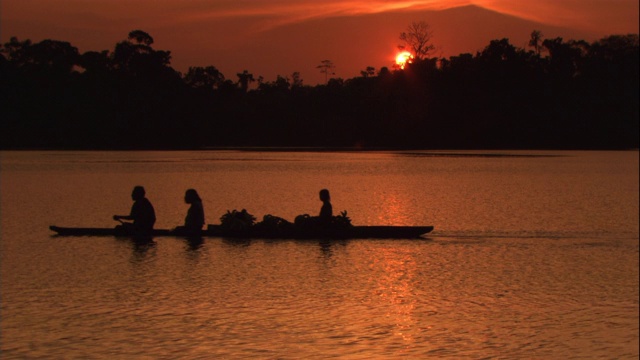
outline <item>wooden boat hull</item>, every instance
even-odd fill
[[[387,239],[404,239],[417,238],[432,231],[434,226],[355,226],[344,229],[324,229],[320,228],[310,229],[299,229],[295,228],[271,230],[247,229],[232,230],[223,228],[219,225],[208,225],[207,229],[202,231],[201,236],[206,237],[247,238],[288,239],[364,239],[368,238]],[[77,228],[50,226],[51,230],[62,236],[108,236],[137,237],[141,235],[128,233],[118,228]],[[154,229],[152,234],[146,236],[188,236],[188,234],[181,233],[166,229]]]

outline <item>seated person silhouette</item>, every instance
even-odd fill
[[[185,194],[184,202],[191,205],[188,210],[184,226],[180,226],[173,229],[177,233],[192,236],[199,236],[205,223],[205,216],[202,201],[195,189],[188,189]]]
[[[327,226],[331,224],[333,216],[332,213],[332,206],[330,202],[330,192],[326,189],[322,189],[319,193],[319,199],[323,202],[318,219],[318,222],[320,225]]]
[[[122,225],[117,227],[127,234],[136,235],[151,235],[156,219],[154,208],[149,200],[145,196],[145,189],[141,186],[136,186],[133,190],[131,196],[134,202],[129,215],[114,215],[113,219],[122,222]],[[124,222],[120,220],[129,220],[133,223]]]

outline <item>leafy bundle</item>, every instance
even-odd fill
[[[240,211],[236,210],[229,211],[220,217],[222,227],[236,231],[246,231],[253,230],[261,232],[278,233],[282,233],[298,229],[304,229],[306,230],[315,228],[342,229],[348,228],[352,226],[351,219],[347,216],[347,212],[343,211],[337,216],[333,216],[329,223],[324,223],[320,221],[318,217],[314,217],[307,214],[298,215],[293,223],[283,218],[268,214],[264,216],[262,221],[255,223],[256,218],[244,209]]]

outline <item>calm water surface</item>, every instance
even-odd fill
[[[639,358],[639,317],[639,207],[638,152],[466,152],[322,153],[206,151],[198,152],[0,152],[0,276],[0,355],[3,359],[126,358],[390,359],[406,358]],[[268,213],[292,220],[297,214],[319,212],[318,189],[330,188],[334,212],[346,210],[356,225],[434,225],[436,230],[425,239],[322,241],[204,239],[200,244],[162,236],[149,245],[137,245],[126,239],[107,237],[54,237],[48,225],[113,227],[112,214],[129,212],[131,187],[144,185],[158,215],[157,228],[167,228],[182,224],[188,206],[181,201],[186,188],[196,188],[203,198],[208,223],[217,223],[225,211],[244,208],[259,218]]]

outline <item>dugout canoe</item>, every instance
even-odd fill
[[[208,225],[206,229],[202,231],[201,236],[206,237],[241,238],[295,239],[409,239],[418,238],[432,231],[434,226],[356,226],[340,229],[324,229],[320,228],[304,229],[295,228],[283,229],[273,229],[269,230],[252,228],[246,229],[230,229],[217,225]],[[135,237],[136,234],[127,233],[118,228],[90,228],[68,227],[50,226],[50,230],[61,236],[102,236]],[[154,229],[151,236],[185,236],[185,234],[166,229]]]

